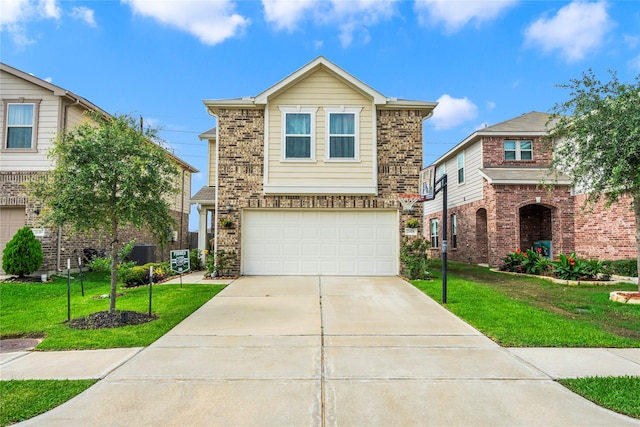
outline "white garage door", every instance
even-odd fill
[[[13,237],[19,229],[25,226],[25,207],[2,207],[0,210],[0,273],[5,273],[2,269],[2,256],[5,246]]]
[[[248,210],[244,212],[242,234],[242,263],[243,273],[247,275],[359,275],[366,276],[398,274],[398,220],[396,211],[374,210],[337,210],[333,211],[285,210]]]

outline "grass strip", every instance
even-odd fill
[[[576,393],[604,408],[635,418],[640,418],[640,400],[639,396],[640,390],[638,386],[640,383],[640,377],[624,376],[622,377],[591,377],[572,379],[560,379],[559,383]]]
[[[29,336],[45,336],[44,340],[38,345],[37,350],[97,349],[147,346],[167,332],[223,289],[225,285],[208,284],[158,285],[153,286],[152,303],[152,313],[158,316],[156,320],[140,325],[131,325],[117,328],[81,330],[69,328],[66,324],[67,316],[67,282],[65,277],[46,283],[0,283],[0,337]],[[109,309],[109,298],[104,298],[109,292],[110,287],[107,275],[94,273],[86,276],[84,282],[85,296],[81,295],[79,280],[75,278],[72,282],[71,317],[76,318]],[[117,298],[116,305],[117,310],[127,310],[147,313],[149,305],[149,287],[119,288],[121,295]]]
[[[640,340],[617,335],[608,331],[601,325],[588,320],[583,320],[578,316],[567,316],[562,314],[561,310],[552,311],[537,307],[530,296],[516,296],[502,285],[493,284],[487,278],[470,280],[458,276],[455,265],[448,275],[448,295],[446,308],[501,345],[508,347],[616,347],[621,348],[640,347]],[[437,301],[441,301],[441,280],[436,279],[428,281],[411,281],[415,286]],[[539,279],[522,279],[515,277],[509,277],[510,286],[517,287],[520,280],[543,282]],[[591,306],[610,304],[606,298],[591,302]],[[639,313],[635,307],[628,307],[636,320]],[[550,286],[546,283],[539,283],[539,287],[535,292],[544,293],[543,286]],[[565,293],[575,292],[577,288],[565,287]],[[469,275],[473,270],[465,266],[464,274]],[[603,288],[599,292],[608,295],[609,289]],[[490,276],[498,283],[499,277]],[[562,285],[552,285],[560,289]]]
[[[11,380],[7,381],[0,381],[0,399],[2,403],[0,411],[0,425],[4,426],[26,420],[48,411],[74,397],[94,384],[97,380]]]

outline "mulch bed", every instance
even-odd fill
[[[72,319],[72,320],[66,324],[71,328],[76,329],[91,329],[114,328],[130,325],[137,325],[149,322],[158,318],[156,315],[149,316],[148,313],[143,313],[132,311],[116,311],[112,313],[107,311],[93,313],[83,318]]]

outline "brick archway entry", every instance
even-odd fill
[[[521,207],[519,210],[519,222],[520,226],[519,235],[519,247],[523,250],[533,248],[535,241],[548,240],[553,242],[553,216],[555,208],[551,208],[540,204],[530,204]]]
[[[481,263],[488,264],[489,260],[488,245],[488,240],[487,211],[485,208],[481,208],[476,211],[476,263]]]

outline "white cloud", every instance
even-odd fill
[[[447,94],[443,94],[438,100],[438,105],[435,109],[431,120],[434,125],[436,130],[443,130],[453,128],[467,121],[471,121],[476,119],[478,114],[478,107],[471,101],[465,97],[461,98],[454,98]]]
[[[477,26],[485,22],[491,21],[497,18],[498,16],[517,2],[516,0],[507,0],[485,1],[468,0],[464,1],[456,0],[415,0],[415,10],[418,15],[418,21],[424,25],[435,25],[442,23],[448,33],[452,33],[456,32],[472,21]]]
[[[488,101],[486,105],[487,110],[490,111],[496,108],[496,103],[492,101]]]
[[[2,12],[0,15],[0,31],[7,31],[16,45],[22,46],[35,43],[35,41],[28,35],[26,25],[28,22],[48,19],[59,20],[61,12],[56,0],[2,0]]]
[[[163,1],[143,0],[121,0],[130,6],[134,12],[143,16],[150,17],[162,23],[189,33],[195,36],[203,43],[210,45],[215,45],[242,32],[246,26],[250,25],[250,20],[234,12],[235,3],[229,0],[201,0],[191,1],[167,0]]]
[[[542,17],[529,26],[525,32],[526,44],[537,46],[545,52],[560,51],[568,62],[580,61],[587,54],[601,45],[606,33],[615,25],[607,13],[607,3],[603,1],[593,2],[574,1],[560,9],[556,15],[550,18]]]
[[[400,0],[354,0],[350,1],[338,0],[300,0],[296,1],[286,0],[262,0],[264,10],[265,20],[277,30],[295,31],[303,21],[309,21],[321,25],[337,25],[340,31],[339,38],[343,47],[347,47],[357,41],[362,44],[367,44],[370,40],[368,28],[381,21],[389,19],[395,14],[395,3]]]
[[[90,9],[86,7],[73,7],[70,14],[74,19],[80,20],[84,22],[88,25],[92,27],[97,27],[94,14],[94,10]]]

